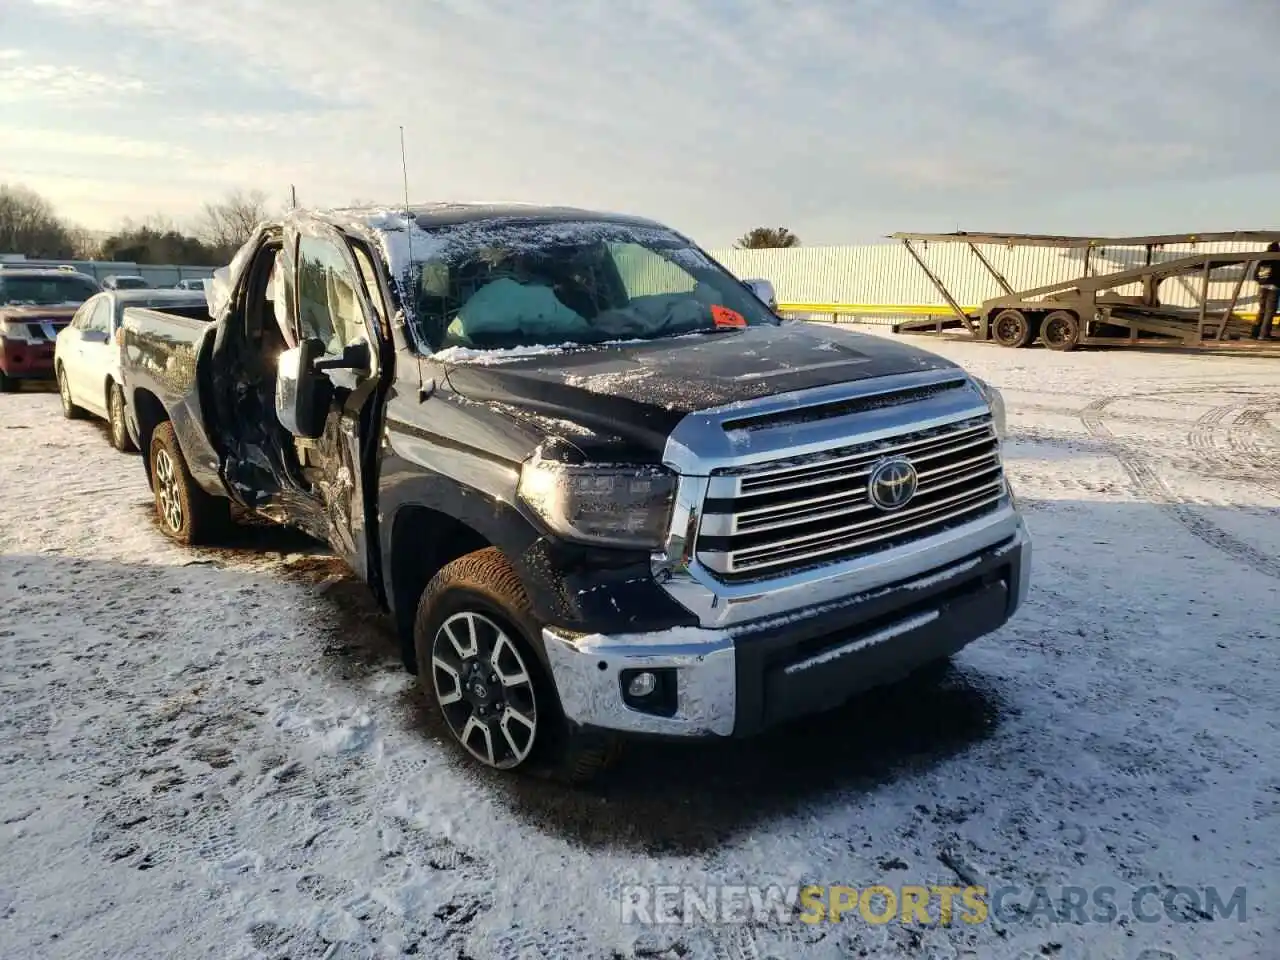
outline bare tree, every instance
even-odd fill
[[[96,260],[102,255],[102,237],[82,227],[69,228],[69,235],[72,251],[72,256],[80,260]]]
[[[788,248],[800,246],[800,239],[786,227],[756,227],[737,240],[736,246],[743,249]]]
[[[249,239],[258,225],[270,216],[267,195],[257,190],[246,193],[237,189],[219,203],[206,203],[196,225],[197,236],[208,245],[226,252],[228,256]]]
[[[34,258],[61,258],[74,256],[74,247],[68,227],[56,214],[49,201],[28,188],[18,185],[0,184],[0,252],[21,253]]]

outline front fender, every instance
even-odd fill
[[[504,554],[520,577],[537,622],[585,632],[624,632],[696,624],[696,618],[676,602],[652,580],[647,552],[595,548],[558,540],[516,501],[519,465],[491,458],[478,451],[442,441],[421,430],[399,426],[389,430],[383,445],[379,490],[382,569],[392,609],[398,609],[392,563],[397,513],[407,508],[422,507],[465,526]]]

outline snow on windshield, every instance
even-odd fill
[[[544,221],[507,218],[482,219],[424,229],[406,212],[386,209],[367,216],[420,340],[435,350],[457,348],[465,351],[510,350],[671,336],[778,321],[741,283],[672,231],[660,227],[603,220]]]

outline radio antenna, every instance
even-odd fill
[[[409,196],[404,128],[402,124],[399,128],[400,142],[400,148],[402,164],[403,183],[406,211],[410,205]]]
[[[411,281],[413,266],[412,239],[413,229],[415,225],[410,209],[404,127],[400,124],[399,128],[405,208],[406,234],[409,260],[407,281]]]

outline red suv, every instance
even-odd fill
[[[70,270],[51,268],[6,268],[0,269],[0,393],[12,390],[20,379],[52,380],[56,335],[70,321],[80,304],[100,291],[99,285],[92,277]]]

